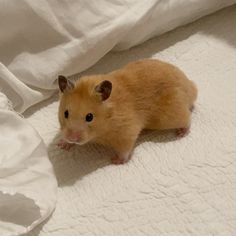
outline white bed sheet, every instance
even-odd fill
[[[46,147],[42,139],[33,127],[24,119],[12,109],[6,97],[0,93],[0,180],[0,236],[16,236],[20,234],[28,232],[34,227],[43,221],[51,214],[55,207],[57,196],[57,183],[52,166],[48,158]]]
[[[125,49],[142,42],[149,38],[162,33],[226,6],[233,4],[236,0],[221,1],[217,0],[206,1],[200,0],[163,1],[159,0],[140,2],[132,0],[126,1],[117,0],[111,1],[100,1],[100,6],[92,1],[73,0],[69,2],[56,0],[49,1],[17,0],[7,1],[1,0],[0,5],[0,26],[1,30],[0,39],[0,90],[7,95],[16,111],[21,112],[36,103],[52,95],[56,87],[55,79],[57,74],[62,73],[67,75],[81,71],[90,66],[112,49],[117,50]],[[45,145],[33,127],[15,113],[11,108],[4,94],[0,93],[0,147],[1,151],[0,160],[0,225],[0,235],[16,235],[20,232],[26,232],[43,220],[53,211],[56,200],[56,186],[55,177],[48,159]],[[48,120],[41,124],[39,120],[35,126],[38,130],[48,128],[48,135],[55,135],[55,131],[51,130],[49,124],[58,129],[57,122],[49,111]],[[168,57],[161,53],[155,54],[156,49],[152,53],[139,55],[142,57],[160,56],[177,64],[181,64],[176,54],[178,50],[171,51]],[[124,63],[124,59],[115,61],[103,69],[99,67],[98,72],[103,72],[105,68],[110,70]],[[190,44],[199,54],[201,47],[207,50],[206,44],[200,45],[194,37],[196,46]],[[105,152],[95,147],[91,147],[91,150],[96,150],[102,157]],[[162,42],[157,48],[166,48],[166,43]],[[137,59],[136,55],[131,53],[129,58]],[[86,148],[84,156],[90,155]],[[103,160],[99,160],[99,166],[104,164]],[[180,50],[188,50],[184,45]],[[143,189],[143,184],[135,186]],[[52,111],[56,113],[56,104]],[[45,111],[43,107],[41,112],[45,115]],[[84,169],[87,174],[89,166]],[[176,39],[181,41],[181,35]],[[98,156],[93,154],[96,161]],[[226,27],[225,33],[229,34]],[[43,135],[45,141],[47,136]],[[91,218],[85,216],[86,220]],[[93,204],[94,199],[90,198]],[[127,178],[132,178],[128,174]]]
[[[56,87],[56,81],[58,74],[69,75],[80,72],[91,66],[112,49],[125,49],[138,44],[154,36],[168,31],[178,26],[185,24],[221,8],[236,3],[236,0],[212,0],[208,1],[202,0],[151,0],[147,1],[125,0],[103,0],[97,1],[77,0],[64,1],[58,0],[45,0],[41,1],[29,0],[14,0],[8,1],[0,0],[0,26],[1,30],[0,39],[0,87],[11,101],[15,110],[21,112],[36,103],[51,96]]]
[[[236,15],[236,5],[202,19],[194,23],[147,42],[140,46],[125,52],[111,53],[106,56],[86,73],[102,73],[115,69],[132,60],[149,57],[162,59],[175,64],[184,70],[190,79],[194,80],[199,89],[199,96],[193,114],[191,132],[187,137],[176,141],[171,134],[146,133],[140,137],[130,162],[121,166],[109,165],[110,152],[97,146],[87,146],[74,148],[69,152],[64,152],[56,147],[58,129],[57,114],[58,103],[56,98],[35,107],[25,113],[26,118],[38,131],[43,138],[49,150],[49,156],[53,164],[59,185],[57,207],[52,217],[26,236],[100,235],[105,236],[117,235],[128,236],[138,235],[163,236],[235,236],[236,230],[236,79],[236,33],[235,29]]]

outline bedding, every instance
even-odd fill
[[[56,96],[24,113],[27,120],[32,126],[36,128],[48,147],[50,159],[53,165],[58,182],[58,201],[55,211],[48,221],[35,228],[28,236],[100,235],[105,236],[115,235],[130,236],[136,235],[165,236],[235,236],[236,230],[236,88],[236,34],[235,30],[236,14],[236,5],[209,16],[194,23],[158,37],[128,51],[110,53],[83,74],[104,73],[120,67],[130,61],[148,57],[161,59],[175,64],[179,67],[197,84],[199,91],[199,96],[193,112],[190,134],[184,138],[176,140],[172,133],[146,132],[142,134],[135,148],[131,161],[125,165],[119,166],[110,165],[109,159],[112,154],[109,150],[93,145],[79,146],[68,152],[60,150],[56,145],[59,139],[58,132],[59,126],[57,120],[58,97]],[[81,74],[73,77],[79,78]]]
[[[56,201],[57,185],[56,179],[50,162],[49,161],[45,145],[42,139],[31,125],[25,120],[13,111],[6,97],[2,94],[0,94],[0,148],[1,152],[0,157],[0,236],[17,235],[27,232],[48,217],[54,209]]]
[[[38,102],[51,96],[56,88],[56,81],[58,74],[71,75],[82,71],[95,63],[110,50],[122,50],[138,44],[152,37],[168,31],[176,27],[190,22],[202,16],[213,12],[219,9],[234,4],[236,0],[213,0],[209,1],[201,0],[158,0],[142,1],[130,0],[126,1],[120,0],[101,0],[98,5],[94,1],[78,0],[65,1],[57,0],[44,1],[25,0],[21,1],[15,0],[7,1],[1,0],[0,14],[1,18],[0,25],[1,30],[0,41],[0,86],[11,101],[15,110],[22,113],[29,107]]]
[[[58,125],[56,116],[58,103],[51,98],[49,106],[44,103],[29,107],[53,95],[56,90],[56,78],[59,73],[70,75],[84,70],[92,65],[109,51],[128,49],[150,38],[192,21],[236,2],[232,0],[225,1],[215,0],[207,1],[199,0],[163,1],[159,0],[144,2],[130,1],[100,1],[100,6],[92,1],[41,1],[25,0],[20,2],[16,0],[8,1],[0,0],[0,25],[1,29],[0,42],[0,164],[0,235],[18,235],[29,231],[45,219],[53,212],[57,198],[59,203],[51,219],[35,229],[30,235],[86,235],[130,235],[136,234],[161,235],[196,235],[199,231],[209,235],[216,234],[233,235],[235,222],[235,196],[234,141],[235,99],[234,82],[233,78],[235,61],[235,6],[215,15],[166,35],[128,52],[111,54],[86,73],[103,73],[117,68],[128,61],[145,57],[157,57],[171,62],[183,68],[205,93],[200,98],[196,110],[191,135],[175,143],[171,136],[160,133],[155,142],[156,134],[144,134],[136,147],[132,161],[125,166],[117,167],[108,165],[109,152],[96,146],[88,146],[74,150],[67,154],[56,148]],[[213,124],[208,122],[214,119],[213,114],[220,120]],[[205,144],[199,141],[202,137],[202,131],[206,137]],[[23,119],[19,114],[29,108],[24,114],[28,119]],[[209,197],[214,200],[211,204],[204,199]],[[212,141],[216,134],[223,136]],[[224,127],[217,134],[219,124]],[[213,90],[220,96],[215,99]],[[59,184],[58,198],[56,178]],[[228,78],[225,84],[222,75]],[[175,213],[179,219],[171,217]],[[48,159],[47,149],[52,166]],[[224,191],[226,196],[219,195]]]

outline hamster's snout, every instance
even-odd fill
[[[70,131],[70,130],[65,133],[65,138],[70,142],[79,142],[81,139],[81,132],[75,131]]]

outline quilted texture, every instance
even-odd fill
[[[196,81],[199,91],[199,97],[192,118],[191,132],[186,138],[176,139],[172,133],[146,132],[141,136],[135,148],[133,156],[130,162],[121,166],[109,165],[109,157],[113,154],[109,150],[96,146],[90,145],[74,148],[69,152],[61,151],[56,146],[58,129],[57,112],[58,103],[56,97],[29,110],[25,115],[30,123],[36,128],[47,144],[50,158],[53,164],[59,185],[57,206],[55,212],[49,220],[26,236],[75,236],[79,235],[94,236],[109,236],[114,235],[130,236],[134,235],[187,236],[211,235],[230,236],[236,235],[236,33],[235,29],[236,15],[236,5],[202,19],[194,23],[149,41],[142,45],[125,52],[109,54],[86,73],[100,73],[109,71],[121,66],[129,61],[147,57],[159,58],[175,64],[184,70],[191,80]]]

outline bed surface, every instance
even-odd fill
[[[59,150],[56,145],[58,138],[58,130],[57,111],[58,105],[57,96],[32,108],[23,114],[37,130],[46,143],[59,185],[57,206],[52,216],[45,222],[34,229],[28,236],[100,235],[107,236],[115,235],[130,236],[134,235],[187,236],[211,235],[234,236],[236,232],[236,32],[235,28],[236,18],[236,5],[201,19],[196,22],[178,29],[124,52],[110,53],[85,73],[104,73],[120,67],[130,61],[145,58],[157,58],[168,61],[177,65],[198,85],[199,95],[192,117],[191,133],[182,139],[175,139],[172,133],[145,132],[139,139],[130,162],[120,166],[114,166],[109,163],[110,151],[94,145],[73,148],[70,152]]]

